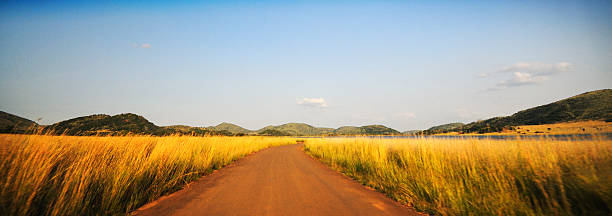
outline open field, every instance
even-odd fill
[[[612,122],[598,121],[579,121],[577,122],[567,122],[550,124],[530,125],[523,125],[512,127],[512,129],[506,129],[500,132],[485,133],[481,134],[477,133],[469,133],[461,134],[458,132],[452,132],[436,134],[435,135],[507,135],[557,135],[580,134],[589,134],[612,133]]]
[[[583,121],[581,122],[571,122],[551,124],[531,125],[517,126],[513,132],[516,134],[589,134],[604,133],[608,133],[612,132],[612,122],[596,121]]]
[[[372,187],[401,202],[411,204],[418,210],[436,214],[453,215],[609,215],[612,209],[612,140],[589,140],[559,141],[546,138],[527,140],[439,139],[432,138],[410,139],[342,138],[311,138],[306,141],[304,148],[306,152],[365,185]]]
[[[294,143],[296,139],[272,137],[182,137],[178,136],[160,137],[137,136],[117,137],[84,137],[28,135],[0,135],[0,193],[0,212],[9,215],[62,215],[123,214],[170,192],[178,190],[181,186],[230,163],[235,160],[248,154],[268,147]]]

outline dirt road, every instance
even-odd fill
[[[366,215],[370,216],[379,215],[418,215],[415,210],[402,206],[379,193],[368,189],[318,162],[305,154],[301,149],[301,145],[291,145],[267,149],[242,159],[233,164],[199,180],[189,185],[182,190],[142,207],[133,213],[137,215]]]

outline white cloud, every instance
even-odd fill
[[[568,62],[561,62],[549,64],[547,63],[535,63],[519,62],[504,68],[497,72],[503,73],[510,72],[520,72],[527,73],[535,75],[547,75],[570,71],[572,70],[572,64]]]
[[[543,76],[536,76],[529,73],[521,72],[514,72],[511,78],[506,80],[501,81],[498,85],[498,86],[507,87],[514,87],[526,85],[535,84],[540,80],[542,80]]]
[[[500,90],[508,88],[529,85],[538,84],[546,80],[551,76],[559,73],[573,71],[573,66],[570,62],[546,63],[535,63],[519,62],[510,66],[502,68],[494,73],[506,78],[498,83],[496,86],[487,90]],[[494,75],[485,73],[478,76],[487,77]]]
[[[303,98],[297,100],[297,104],[300,105],[310,107],[314,107],[323,108],[328,107],[328,105],[324,98]]]
[[[146,49],[151,47],[151,44],[147,43],[141,43],[143,44],[136,43],[132,43],[132,47],[135,48],[142,48]]]

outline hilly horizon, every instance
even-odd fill
[[[223,122],[215,126],[211,126],[207,128],[220,131],[223,130],[228,131],[235,134],[239,134],[240,133],[245,134],[252,133],[253,131],[242,127],[235,124],[230,123],[226,122]]]
[[[157,126],[141,116],[133,113],[125,113],[112,116],[105,114],[97,114],[73,118],[49,125],[39,125],[43,128],[40,133],[62,135],[60,134],[81,136],[94,135],[124,135],[128,134],[155,135],[159,136],[175,134],[191,135],[223,135],[227,136],[256,135],[281,136],[308,136],[331,135],[400,135],[398,131],[382,125],[371,125],[358,127],[352,126],[342,126],[337,129],[329,128],[316,127],[303,123],[288,123],[280,125],[272,125],[264,127],[258,130],[249,130],[234,124],[225,122],[219,124],[215,126],[203,127],[196,127],[184,125]],[[19,122],[33,122],[22,117],[2,112],[13,117],[2,117],[3,122],[7,122],[3,128],[10,128],[12,124],[10,119],[23,119]],[[23,130],[13,131],[2,129],[1,133],[26,133]]]
[[[214,135],[259,135],[282,136],[361,135],[425,135],[449,132],[478,133],[495,132],[513,126],[591,120],[612,121],[612,89],[604,89],[584,93],[552,103],[520,111],[510,116],[502,117],[496,117],[481,121],[476,121],[468,124],[460,123],[452,123],[434,126],[422,131],[416,130],[401,132],[383,125],[349,126],[343,126],[336,128],[317,127],[304,123],[288,123],[280,125],[270,125],[257,130],[250,130],[229,122],[223,122],[215,126],[203,127],[196,127],[183,125],[157,126],[140,115],[129,113],[120,114],[112,116],[104,114],[97,114],[73,118],[50,125],[44,126],[43,133],[75,135],[117,135],[132,134],[155,135],[159,136],[173,134]],[[33,121],[1,111],[1,133],[25,133],[27,129],[38,125]]]
[[[511,127],[523,125],[536,125],[557,123],[581,121],[599,121],[612,122],[612,89],[604,89],[600,90],[590,91],[551,103],[519,111],[512,115],[501,117],[495,117],[467,124],[457,123],[446,124],[432,127],[417,134],[426,135],[450,132],[471,133],[482,133],[499,132],[505,129],[510,129]]]

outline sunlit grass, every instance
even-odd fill
[[[376,189],[401,202],[410,204],[419,210],[430,213],[446,215],[610,215],[612,207],[612,141],[604,140],[563,141],[544,138],[529,140],[447,139],[420,138],[412,139],[343,138],[314,138],[306,140],[305,151],[360,182]]]
[[[250,153],[272,146],[294,143],[296,139],[272,137],[182,137],[178,136],[162,137],[133,136],[121,137],[88,137],[25,135],[0,135],[0,212],[4,215],[96,215],[123,214],[163,195],[178,189],[183,185]]]
[[[436,135],[508,135],[512,136],[521,135],[563,135],[580,134],[595,135],[599,134],[612,133],[612,122],[600,121],[579,121],[575,122],[565,122],[548,124],[532,125],[521,125],[503,129],[503,131],[480,134],[475,132],[473,133],[467,133],[461,134],[458,132],[451,132],[435,134]]]

